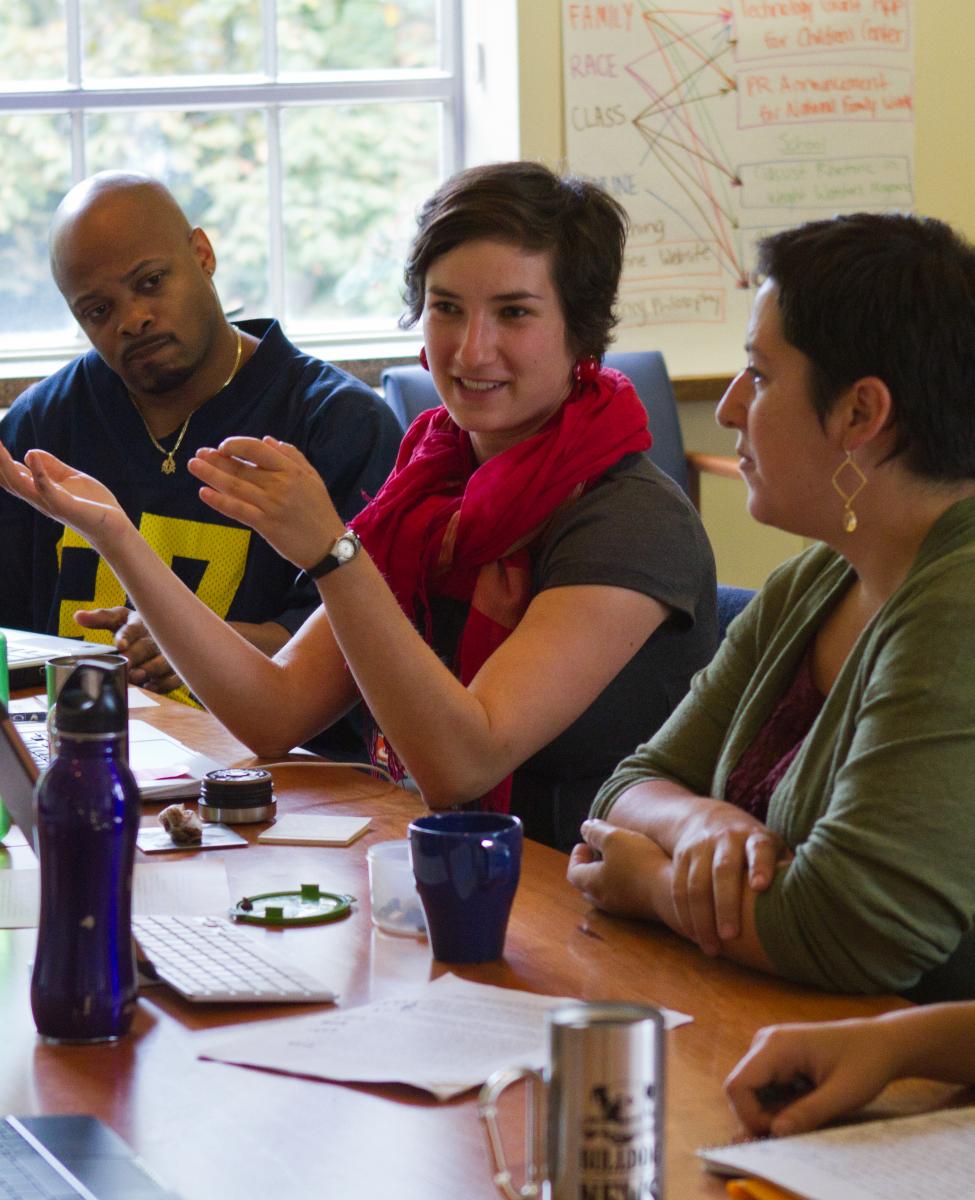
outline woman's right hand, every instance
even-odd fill
[[[92,477],[76,470],[46,451],[34,449],[27,452],[23,463],[17,463],[0,443],[0,484],[7,491],[25,501],[43,514],[77,531],[94,546],[127,520],[124,513],[111,491]]]
[[[900,1072],[895,1032],[884,1021],[856,1019],[818,1024],[798,1024],[764,1028],[756,1032],[750,1049],[725,1080],[725,1091],[740,1120],[753,1133],[782,1136],[808,1131],[831,1119],[863,1106]],[[759,1096],[770,1085],[788,1085],[801,1074],[814,1085],[808,1093],[779,1109],[764,1107]]]
[[[743,892],[746,886],[761,892],[772,884],[777,864],[792,858],[783,840],[760,821],[735,805],[714,799],[699,805],[679,833],[673,849],[673,900],[684,934],[696,942],[704,952],[713,955],[721,952],[721,943],[733,940],[739,936]]]

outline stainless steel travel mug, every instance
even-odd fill
[[[496,1073],[481,1089],[480,1112],[486,1126],[495,1169],[495,1183],[507,1200],[529,1200],[547,1193],[556,1200],[663,1200],[664,1021],[658,1009],[642,1005],[577,1003],[556,1008],[549,1015],[550,1066],[544,1077],[534,1070],[518,1068]],[[497,1121],[497,1100],[506,1087],[519,1080],[527,1081],[529,1099],[526,1114],[527,1162],[524,1185],[516,1186],[508,1169]]]

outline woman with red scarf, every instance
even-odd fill
[[[158,560],[101,485],[35,450],[24,467],[0,458],[3,485],[83,534],[111,564],[161,650],[203,703],[258,754],[272,757],[310,738],[363,699],[374,728],[374,751],[396,774],[409,774],[434,809],[465,804],[520,812],[529,835],[568,849],[599,783],[616,761],[662,722],[715,648],[715,573],[708,543],[691,505],[644,454],[651,442],[644,407],[626,378],[599,365],[611,332],[626,232],[624,212],[602,189],[526,162],[474,168],[450,179],[423,208],[406,271],[407,325],[423,320],[423,354],[444,405],[413,422],[388,482],[346,530],[320,477],[296,449],[274,439],[229,438],[218,448],[199,448],[188,466],[212,508],[249,526],[318,582],[323,606],[272,660],[253,649],[205,609]]]

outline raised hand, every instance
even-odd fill
[[[92,477],[69,466],[50,453],[37,449],[28,450],[23,463],[16,462],[4,446],[0,445],[0,486],[31,505],[40,512],[78,531],[95,547],[128,520],[111,491]]]
[[[344,528],[320,475],[294,446],[268,436],[262,439],[235,437],[224,440],[218,449],[201,448],[188,464],[188,470],[204,484],[199,493],[202,500],[217,511],[254,529],[281,555],[300,568],[312,566],[322,559]]]

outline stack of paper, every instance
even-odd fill
[[[944,1110],[918,1116],[868,1122],[787,1138],[766,1140],[698,1151],[708,1168],[720,1173],[757,1177],[788,1189],[807,1200],[968,1200],[975,1196],[975,1108]]]

